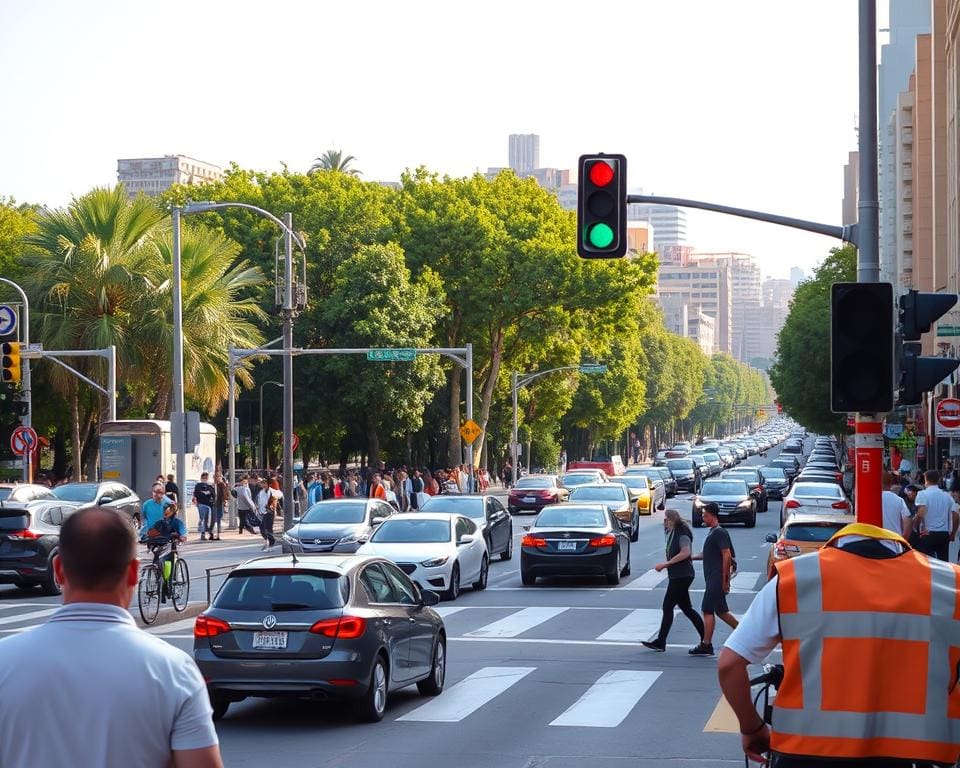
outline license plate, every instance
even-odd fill
[[[577,542],[573,541],[559,541],[558,544],[558,551],[575,551],[577,548]]]
[[[525,503],[535,503],[536,499],[535,497],[531,497],[527,496],[529,497],[523,497],[524,504]]]
[[[286,631],[259,631],[254,633],[253,644],[253,649],[269,649],[273,650],[280,649],[286,649],[288,634]]]

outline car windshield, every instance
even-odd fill
[[[815,498],[815,497],[838,498],[842,498],[842,492],[839,486],[833,485],[810,485],[798,484],[793,491],[793,496],[798,497]]]
[[[427,512],[454,513],[477,519],[485,519],[484,502],[483,497],[456,496],[444,495],[429,498],[420,511]]]
[[[519,479],[514,487],[517,489],[544,489],[553,488],[554,484],[552,480],[544,478],[527,477]]]
[[[369,541],[377,543],[441,543],[451,541],[451,522],[447,520],[426,519],[422,520],[409,519],[398,520],[398,519],[384,521]]]
[[[729,496],[746,495],[746,485],[744,481],[722,481],[707,480],[702,487],[701,495],[707,496],[711,495],[724,496]]]
[[[55,487],[52,492],[60,500],[65,501],[87,503],[92,502],[96,500],[96,494],[99,487],[97,484],[80,484],[68,483]]]
[[[581,486],[572,491],[570,495],[570,499],[576,501],[623,501],[627,499],[625,488],[619,483],[612,483],[601,486]]]
[[[0,488],[0,501],[8,499],[10,497],[11,493],[14,489],[10,488]]]
[[[667,467],[674,471],[692,470],[694,465],[692,460],[688,459],[671,459],[666,462]]]
[[[366,512],[366,503],[353,503],[347,504],[339,502],[321,502],[310,507],[301,519],[301,523],[322,524],[326,523],[343,524],[360,523],[364,521]]]
[[[262,612],[323,610],[342,608],[346,603],[349,593],[348,579],[338,574],[322,572],[284,572],[236,571],[229,576],[213,602],[213,607],[225,610],[240,610]]]
[[[540,513],[534,524],[537,528],[550,527],[587,528],[605,527],[607,523],[606,517],[601,510],[588,509],[572,507],[555,506],[546,509]]]
[[[649,479],[644,475],[631,475],[629,476],[621,476],[616,478],[611,481],[613,483],[623,485],[635,489],[649,489]]]
[[[845,525],[843,524],[806,524],[796,523],[787,526],[782,537],[784,539],[803,542],[826,542],[839,530]]]
[[[598,477],[594,474],[570,473],[563,476],[563,482],[565,486],[580,485],[596,482]]]
[[[787,479],[782,467],[763,467],[762,472],[765,479],[783,480]]]
[[[732,479],[735,478],[741,478],[748,482],[758,482],[759,480],[758,473],[754,471],[745,471],[741,470],[739,471],[729,472],[726,476]]]

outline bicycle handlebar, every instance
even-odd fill
[[[772,685],[776,691],[782,682],[784,673],[784,669],[783,665],[777,664],[772,665],[764,665],[764,670],[763,674],[749,680],[750,685]]]

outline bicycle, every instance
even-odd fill
[[[181,612],[186,609],[189,596],[189,573],[186,561],[178,555],[178,539],[169,537],[156,537],[145,541],[147,547],[153,554],[152,562],[142,567],[138,584],[138,605],[140,614],[145,624],[151,624],[156,620],[161,604],[170,598],[175,611]],[[169,545],[170,557],[163,559]]]
[[[770,702],[769,692],[771,687],[777,692],[783,680],[784,670],[783,665],[775,664],[765,664],[763,674],[749,680],[750,686],[762,685],[763,687],[752,700],[756,709],[762,695],[763,697],[763,711],[759,713],[767,725],[772,725],[773,706]],[[750,762],[745,754],[744,759],[746,768],[750,768]]]

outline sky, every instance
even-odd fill
[[[94,186],[115,184],[117,158],[184,154],[223,166],[233,162],[247,169],[305,171],[322,152],[334,147],[354,156],[365,180],[396,180],[404,170],[422,165],[453,177],[506,164],[509,133],[538,133],[544,167],[575,168],[579,154],[600,151],[627,154],[630,190],[717,202],[839,225],[844,165],[857,140],[857,2],[853,0],[757,0],[501,1],[274,0],[268,3],[239,0],[169,0],[159,3],[101,0],[0,0],[0,197],[61,207]],[[689,211],[687,241],[701,251],[739,251],[754,254],[767,275],[786,278],[793,264],[810,271],[838,242],[817,235],[700,211]],[[880,27],[885,24],[886,1],[879,0]]]

